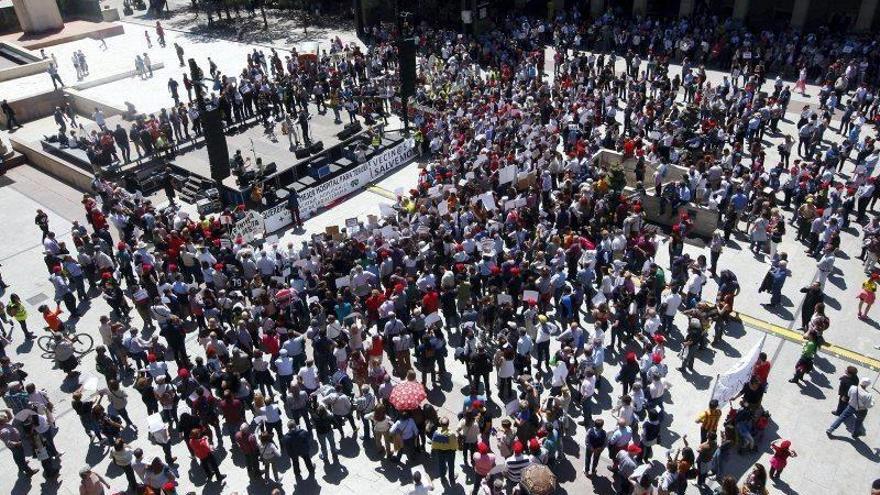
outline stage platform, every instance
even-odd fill
[[[290,139],[281,132],[281,122],[274,121],[274,136],[266,130],[260,121],[252,119],[244,124],[234,126],[226,132],[230,160],[239,149],[244,159],[249,161],[247,170],[255,170],[256,159],[260,158],[265,166],[274,163],[279,173],[294,169],[300,170],[300,174],[308,173],[304,165],[312,161],[316,154],[298,158],[290,143]],[[325,152],[346,142],[353,142],[355,138],[368,134],[366,126],[362,126],[361,131],[344,141],[339,138],[337,134],[345,129],[345,125],[334,123],[333,113],[328,111],[326,114],[312,113],[309,125],[312,143],[322,142]],[[185,149],[170,160],[173,165],[189,173],[205,179],[211,179],[211,175],[207,149],[200,139],[199,144],[191,149]],[[223,186],[233,189],[239,189],[235,176],[231,176],[223,181]],[[302,129],[298,124],[293,124],[302,146]]]

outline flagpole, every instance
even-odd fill
[[[717,387],[718,380],[720,376],[720,374],[716,374],[716,376],[714,380],[713,381],[713,386],[710,395],[710,401],[713,398]]]

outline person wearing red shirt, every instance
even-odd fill
[[[233,396],[231,390],[225,390],[219,405],[220,410],[223,416],[226,428],[230,435],[233,441],[235,441],[235,435],[241,425],[244,421],[243,405],[241,401]]]
[[[378,310],[381,305],[385,300],[385,296],[377,290],[373,290],[371,295],[366,299],[365,304],[367,309],[368,315],[369,320],[371,324],[379,320]]]
[[[273,361],[277,359],[280,349],[280,342],[277,334],[274,329],[269,329],[261,338],[262,347],[264,352],[272,356]]]
[[[761,384],[766,387],[767,382],[770,371],[772,366],[770,362],[768,361],[766,353],[760,353],[757,361],[753,369],[753,375],[758,378]]]
[[[422,314],[427,315],[433,314],[434,312],[438,311],[439,307],[439,295],[435,290],[431,289],[423,296],[422,303]]]
[[[242,424],[238,432],[234,434],[235,443],[244,456],[246,461],[247,471],[252,478],[260,478],[261,474],[259,463],[259,445],[256,437],[248,424]]]
[[[38,309],[42,314],[47,326],[53,333],[62,330],[63,324],[60,318],[60,316],[63,312],[59,304],[54,311],[49,309],[47,305],[41,305]]]
[[[199,459],[202,469],[205,471],[206,479],[210,479],[212,475],[215,475],[218,483],[227,477],[221,473],[210,442],[207,436],[203,435],[200,429],[196,428],[191,431],[188,444],[197,458]]]

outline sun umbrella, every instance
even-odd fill
[[[417,409],[426,398],[427,395],[423,386],[419,382],[407,380],[398,384],[393,388],[389,399],[392,405],[399,411],[407,411]]]
[[[529,495],[550,495],[556,492],[557,484],[555,476],[548,466],[537,464],[533,464],[523,470],[521,478],[521,483]]]

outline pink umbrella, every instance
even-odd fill
[[[427,395],[424,388],[419,382],[407,380],[396,385],[393,389],[390,395],[389,400],[394,407],[399,411],[407,411],[417,409],[426,398]]]

